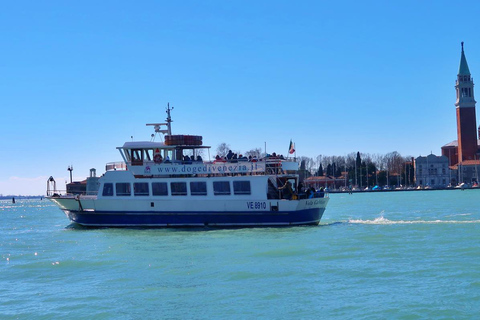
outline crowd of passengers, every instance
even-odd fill
[[[325,195],[325,191],[323,187],[318,190],[312,187],[304,188],[301,182],[297,187],[296,190],[294,190],[291,182],[287,180],[282,187],[275,188],[270,180],[269,183],[268,193],[267,195],[269,199],[284,199],[293,200],[300,199],[323,198]]]
[[[255,156],[251,156],[247,157],[240,154],[238,155],[229,150],[226,156],[222,157],[218,155],[215,158],[214,163],[225,162],[234,162],[243,161],[256,162],[260,160]],[[183,163],[194,162],[202,162],[203,160],[200,155],[195,156],[184,155],[182,159]],[[154,163],[171,163],[170,158],[167,156],[164,160],[160,153],[154,156]],[[271,154],[267,154],[265,158],[270,160],[277,159],[283,160],[285,159],[283,155],[278,155],[274,152]]]
[[[223,162],[235,162],[242,161],[257,162],[258,160],[259,159],[255,156],[250,155],[249,157],[244,156],[241,154],[238,155],[230,150],[229,150],[226,156],[222,157],[218,155],[215,158],[214,163]],[[267,153],[266,158],[269,159],[281,159],[281,160],[285,159],[283,155],[277,155],[274,151],[271,155]]]

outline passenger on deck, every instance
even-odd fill
[[[290,200],[291,199],[293,195],[293,191],[292,184],[290,181],[286,181],[286,183],[281,187],[277,189],[282,191],[283,198],[286,199]]]
[[[303,184],[300,182],[298,185],[297,189],[297,193],[303,193],[304,189],[303,191],[304,187]]]
[[[225,162],[225,159],[224,159],[218,155],[217,155],[215,159],[214,163]]]
[[[227,157],[228,160],[231,160],[233,156],[233,152],[230,150],[229,150],[226,157]]]
[[[199,154],[196,159],[196,161],[201,162],[204,160],[202,158]]]
[[[315,193],[315,189],[312,187],[310,187],[307,191],[307,198],[309,199],[314,198]]]
[[[322,199],[324,196],[325,192],[323,187],[321,187],[319,193],[319,195]]]

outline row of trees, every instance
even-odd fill
[[[414,184],[414,173],[412,157],[410,155],[405,157],[396,151],[385,154],[371,154],[367,153],[353,152],[345,156],[334,156],[318,155],[315,159],[303,156],[296,159],[306,171],[306,176],[328,176],[339,179],[344,179],[345,186],[355,186],[363,188],[377,185],[382,186],[409,186]],[[217,149],[217,154],[221,156],[225,156],[230,148],[226,143],[221,143]],[[248,157],[250,155],[260,157],[264,156],[260,148],[255,148],[242,154]]]
[[[344,184],[347,186],[355,186],[363,188],[377,185],[382,186],[408,186],[414,184],[414,172],[412,158],[411,156],[404,157],[396,151],[385,154],[373,154],[353,152],[345,156],[330,156],[318,155],[315,159],[307,157],[300,157],[298,160],[303,163],[308,176],[328,176],[336,178],[341,178],[345,180]]]

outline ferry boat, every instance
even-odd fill
[[[125,142],[122,147],[117,147],[123,159],[120,163],[107,163],[105,173],[97,178],[94,169],[85,184],[85,191],[76,194],[59,192],[56,187],[50,188],[50,183],[56,184],[52,176],[47,182],[47,197],[57,205],[72,222],[85,226],[100,227],[249,227],[274,226],[318,225],[326,208],[329,198],[323,191],[310,190],[302,191],[298,164],[294,159],[283,159],[283,157],[245,158],[228,157],[205,161],[201,157],[211,147],[203,145],[202,136],[172,135],[171,126],[171,109],[168,105],[166,122],[147,124],[154,127],[155,133],[151,141],[139,141]],[[164,142],[155,142],[153,138],[164,135]]]

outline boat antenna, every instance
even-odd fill
[[[170,111],[174,109],[173,106],[171,109],[168,102],[167,104],[166,112],[167,114],[167,118],[165,123],[155,123],[145,124],[148,126],[154,126],[155,136],[157,133],[161,133],[165,134],[170,135],[172,134],[171,127],[171,122],[173,122],[173,120],[171,118]],[[161,129],[161,126],[166,126],[167,128],[165,129]],[[154,140],[154,136],[152,136],[152,140]]]
[[[167,115],[167,120],[166,118],[167,125],[168,135],[170,135],[172,134],[171,129],[171,122],[173,122],[173,120],[171,118],[170,111],[174,109],[174,107],[170,108],[169,103],[167,103],[167,107],[166,111]]]

